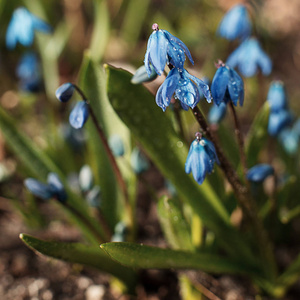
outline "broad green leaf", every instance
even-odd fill
[[[136,281],[136,275],[134,271],[117,263],[110,258],[99,246],[89,246],[82,244],[76,243],[53,242],[41,240],[29,235],[25,234],[20,234],[21,240],[31,249],[44,255],[63,260],[68,262],[82,264],[91,267],[96,268],[101,271],[108,273],[116,277],[125,283],[128,289],[132,291],[135,285]]]
[[[124,265],[133,268],[156,269],[164,269],[168,268],[179,269],[199,269],[205,272],[217,273],[231,273],[236,274],[249,273],[255,274],[255,270],[244,266],[243,264],[235,262],[221,256],[204,253],[197,253],[159,248],[145,245],[125,242],[121,243],[110,243],[102,244],[101,248],[105,250],[111,257],[111,258]]]
[[[94,18],[94,25],[90,48],[91,58],[96,62],[100,62],[104,53],[108,41],[110,24],[109,23],[109,13],[106,0],[93,0]]]
[[[194,248],[192,244],[191,237],[191,232],[188,224],[184,216],[181,208],[178,201],[172,199],[168,199],[168,197],[164,196],[159,199],[157,207],[157,211],[160,223],[165,236],[170,245],[175,249],[188,250],[193,250]]]
[[[268,138],[268,132],[267,132],[269,117],[269,106],[267,101],[256,116],[250,129],[246,143],[246,148],[247,163],[248,167],[251,167],[257,163],[259,153],[264,146]]]
[[[123,121],[142,145],[151,159],[157,166],[165,177],[173,183],[182,199],[188,202],[193,209],[201,218],[205,225],[215,232],[223,246],[230,252],[235,255],[242,256],[253,257],[242,236],[231,226],[228,213],[207,180],[200,186],[194,180],[191,175],[187,175],[184,170],[185,161],[188,153],[188,147],[181,140],[174,130],[170,121],[156,104],[154,98],[143,86],[130,84],[131,74],[123,70],[114,68],[110,66],[106,66],[108,78],[108,93],[109,99],[113,107]]]

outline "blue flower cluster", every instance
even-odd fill
[[[59,202],[64,203],[65,203],[67,199],[67,195],[63,185],[58,176],[56,173],[49,173],[47,179],[47,184],[45,184],[35,179],[31,178],[27,178],[24,182],[25,185],[30,192],[34,195],[40,198],[45,200],[49,200],[51,198],[56,198]]]
[[[228,58],[226,62],[227,65],[233,68],[237,67],[243,76],[248,77],[254,76],[258,72],[259,68],[264,76],[269,75],[272,69],[272,63],[269,57],[262,49],[257,39],[253,37],[250,37],[251,31],[251,25],[247,9],[244,5],[239,4],[231,8],[223,18],[218,29],[218,34],[229,40],[233,40],[237,38],[241,39],[243,41],[240,45]]]
[[[168,31],[159,29],[156,23],[152,25],[153,32],[149,38],[146,52],[144,62],[149,78],[152,73],[151,64],[157,74],[161,76],[164,71],[166,63],[171,70],[166,79],[159,89],[156,96],[156,104],[165,111],[169,105],[173,96],[181,102],[183,109],[188,110],[189,107],[194,108],[200,100],[203,94],[209,103],[211,100],[211,96],[208,85],[201,80],[189,74],[183,67],[186,57],[187,56],[193,65],[194,63],[189,50],[183,42],[168,32]]]
[[[7,48],[11,49],[15,48],[18,42],[24,46],[27,47],[32,45],[34,39],[34,35],[35,31],[41,31],[45,33],[50,33],[52,29],[49,25],[31,13],[24,7],[19,7],[21,8],[16,9],[13,14],[6,33],[6,44]]]

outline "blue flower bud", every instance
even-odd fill
[[[63,203],[66,202],[67,198],[67,195],[63,185],[61,181],[56,173],[49,173],[47,178],[47,182],[49,186],[52,190],[53,191],[53,195],[57,198],[57,200]]]
[[[90,167],[91,166],[85,165],[80,169],[79,176],[79,184],[82,191],[85,192],[91,189],[93,185],[93,176],[92,171]]]
[[[238,69],[243,76],[248,77],[252,77],[258,72],[259,68],[264,76],[269,75],[272,70],[272,63],[269,57],[262,49],[259,43],[256,38],[249,38],[242,43],[227,59],[226,64],[232,68],[238,67]]]
[[[34,34],[35,30],[41,31],[45,33],[49,33],[51,31],[51,27],[46,23],[34,15],[29,12],[26,8],[22,7],[16,9],[13,14],[6,33],[6,44],[7,48],[11,49],[15,48],[18,42],[24,46],[27,47],[32,45],[34,38]]]
[[[280,81],[273,81],[270,86],[267,97],[267,101],[269,102],[271,111],[278,111],[282,109],[286,109],[287,107],[287,99],[283,83]]]
[[[227,103],[227,100],[230,99],[236,107],[238,102],[242,107],[244,99],[244,84],[242,79],[235,70],[231,69],[230,67],[225,65],[221,63],[220,67],[217,70],[212,81],[211,90],[212,96],[216,105],[220,105],[223,102]]]
[[[101,204],[101,190],[99,186],[94,186],[88,193],[86,196],[86,200],[88,204],[92,207],[96,207],[99,208]]]
[[[219,106],[218,106],[214,104],[211,108],[208,115],[208,120],[210,124],[218,124],[222,121],[226,114],[227,108],[227,106],[225,102],[221,102]]]
[[[185,44],[179,39],[174,36],[165,30],[159,30],[158,25],[153,23],[152,29],[154,30],[150,36],[148,41],[147,48],[144,61],[147,72],[150,78],[152,72],[150,66],[150,62],[159,76],[163,73],[165,66],[167,62],[171,63],[173,66],[182,70],[185,59],[186,54],[193,65],[194,64],[193,60],[189,51]]]
[[[147,159],[143,154],[138,148],[134,148],[132,152],[130,162],[131,160],[131,165],[135,173],[139,174],[143,172],[148,170],[150,165]]]
[[[251,24],[247,9],[244,5],[238,4],[233,7],[226,13],[221,22],[218,29],[218,34],[223,37],[229,40],[233,40],[237,38],[244,39],[248,37],[251,33]]]
[[[47,200],[53,197],[54,195],[53,191],[50,187],[49,185],[41,183],[41,182],[35,179],[31,178],[27,178],[24,182],[25,185],[28,190],[34,195],[42,199]]]
[[[296,154],[299,148],[299,142],[300,140],[299,135],[297,132],[294,128],[287,128],[282,130],[279,135],[278,138],[282,146],[287,153],[291,155]]]
[[[269,176],[274,174],[274,168],[271,166],[267,164],[258,164],[249,169],[246,175],[246,176],[249,181],[259,183],[257,182],[262,182]]]
[[[131,83],[136,84],[140,84],[146,82],[152,81],[157,78],[158,75],[157,74],[154,69],[152,65],[150,65],[151,72],[149,77],[147,73],[147,71],[145,65],[144,65],[137,69],[133,76],[131,80]]]
[[[71,83],[66,83],[62,85],[57,89],[55,94],[57,99],[62,102],[64,102],[64,103],[69,101],[73,95],[75,88],[73,84]]]
[[[278,135],[280,131],[284,129],[286,126],[290,125],[293,119],[293,117],[291,113],[289,111],[285,110],[281,110],[277,112],[276,111],[274,112],[271,111],[270,116],[269,114],[268,131],[269,135],[274,136]]]
[[[108,141],[110,148],[112,151],[114,156],[118,157],[123,156],[125,152],[124,145],[124,144],[121,137],[119,135],[115,134],[115,135],[110,136]]]
[[[89,111],[88,104],[84,101],[78,101],[76,105],[71,112],[69,117],[69,121],[72,127],[76,129],[81,128],[82,128],[85,123],[87,120],[89,115]]]
[[[207,173],[210,174],[213,170],[214,164],[215,162],[219,163],[215,148],[212,142],[204,138],[199,138],[199,135],[192,143],[190,147],[188,155],[185,166],[185,172],[188,174],[192,172],[194,178],[198,184],[202,184],[205,178]]]

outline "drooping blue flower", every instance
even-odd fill
[[[63,203],[66,202],[67,198],[67,195],[64,187],[59,177],[56,173],[52,173],[52,172],[48,174],[47,181],[48,185],[53,192],[53,194],[57,199],[58,201]]]
[[[290,128],[286,128],[280,131],[278,138],[279,141],[286,152],[291,155],[296,154],[299,148],[299,144],[300,140],[299,135],[295,129],[294,127]]]
[[[240,4],[234,6],[226,13],[221,22],[218,28],[218,34],[226,39],[231,40],[235,40],[233,39],[239,38],[243,40],[249,37],[251,33],[251,24],[247,9],[244,5]]]
[[[131,79],[131,83],[136,84],[140,84],[146,82],[152,81],[157,78],[157,74],[153,66],[151,65],[150,64],[151,73],[149,77],[145,66],[146,65],[142,65],[142,66],[138,68]]]
[[[32,52],[28,52],[23,55],[20,60],[17,66],[16,70],[16,74],[20,81],[20,88],[25,91],[34,92],[38,91],[40,87],[41,81],[41,74],[40,65],[36,54]]]
[[[146,54],[145,55],[144,63],[149,77],[151,76],[151,71],[150,62],[159,76],[163,73],[166,63],[171,63],[173,66],[182,70],[185,60],[185,55],[187,55],[192,64],[194,64],[193,60],[191,56],[190,52],[186,46],[182,41],[171,34],[168,31],[159,29],[157,24],[152,25],[153,32],[150,36],[148,41]]]
[[[269,135],[274,136],[278,135],[282,129],[283,130],[286,126],[290,125],[293,119],[293,115],[287,110],[282,110],[278,111],[270,112],[268,126],[268,131]]]
[[[226,114],[227,110],[227,105],[225,102],[221,102],[219,106],[214,104],[209,111],[208,118],[209,123],[212,124],[218,124],[222,121]]]
[[[83,148],[87,139],[86,135],[83,129],[76,129],[72,127],[69,123],[65,123],[60,126],[61,136],[62,134],[62,136],[72,148],[74,152],[80,152]]]
[[[89,111],[88,104],[87,105],[86,101],[79,101],[72,110],[69,117],[69,121],[72,127],[76,129],[82,128],[86,121],[87,121],[89,115]]]
[[[42,199],[47,200],[53,197],[54,196],[54,192],[48,184],[45,184],[35,179],[31,178],[27,178],[24,182],[25,185],[28,190],[34,195]]]
[[[259,43],[256,38],[250,38],[241,43],[241,44],[228,58],[226,62],[227,65],[233,68],[237,67],[243,76],[247,77],[251,77],[255,75],[258,71],[259,68],[264,76],[269,75],[272,69],[272,63],[269,57],[262,49]]]
[[[214,164],[215,162],[219,163],[215,148],[212,142],[205,138],[201,138],[197,137],[192,143],[190,147],[188,155],[185,166],[185,171],[188,175],[191,171],[194,178],[198,184],[202,184],[204,180],[207,173],[210,174],[213,170]]]
[[[73,84],[71,83],[66,83],[57,88],[57,89],[55,94],[57,99],[62,102],[68,102],[71,98],[72,97],[75,90],[75,88]]]
[[[34,15],[29,12],[26,8],[22,7],[16,9],[13,14],[6,33],[6,44],[7,48],[11,49],[15,48],[18,42],[24,46],[27,47],[32,45],[34,38],[34,34],[35,30],[40,31],[47,33],[51,32],[51,27],[46,23]]]
[[[246,175],[247,179],[252,182],[256,182],[256,183],[264,181],[267,177],[274,174],[274,168],[271,166],[267,164],[258,164],[249,169]]]
[[[90,166],[88,165],[83,165],[85,166],[81,167],[78,180],[79,180],[79,185],[82,191],[85,192],[91,189],[93,185],[94,181],[92,170]]]
[[[197,105],[200,100],[202,93],[210,104],[211,100],[211,94],[208,85],[201,80],[196,77],[191,75],[184,68],[182,71],[174,67],[169,73],[166,79],[160,87],[157,92],[156,97],[156,104],[160,107],[165,111],[169,104],[174,93],[176,98],[181,101],[182,109],[188,110],[189,107],[193,108]]]
[[[214,76],[211,86],[211,90],[212,96],[216,105],[220,105],[223,102],[228,103],[226,102],[230,99],[236,107],[238,102],[242,107],[244,99],[244,84],[242,79],[237,72],[225,64],[221,63]]]
[[[287,107],[287,99],[285,90],[284,85],[281,81],[273,81],[270,86],[267,97],[267,100],[269,103],[271,111],[277,111],[288,108]]]
[[[109,145],[111,150],[112,150],[113,155],[117,157],[123,156],[125,152],[124,144],[122,139],[119,135],[115,134],[111,136],[110,136],[108,140]]]
[[[136,174],[139,174],[143,172],[148,170],[150,166],[148,161],[144,154],[137,148],[134,148],[131,154],[130,161],[133,169]]]

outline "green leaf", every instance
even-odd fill
[[[8,145],[30,172],[33,175],[38,178],[46,179],[49,172],[54,172],[58,174],[62,177],[63,176],[57,166],[33,143],[32,139],[30,139],[22,133],[22,131],[17,128],[15,120],[13,119],[0,107],[0,130],[4,136],[5,140]]]
[[[266,102],[256,116],[250,129],[246,143],[246,149],[247,164],[250,168],[257,163],[259,153],[264,146],[268,138],[268,130],[267,132],[269,117],[269,110],[270,112],[269,104]]]
[[[191,232],[188,224],[184,216],[181,208],[178,201],[172,199],[168,199],[168,197],[164,196],[159,199],[157,207],[157,211],[160,223],[165,236],[170,245],[175,249],[188,250],[193,250],[194,248],[192,244],[191,237]]]
[[[211,229],[218,236],[219,240],[228,251],[237,256],[242,256],[253,257],[243,237],[234,229],[230,223],[229,215],[214,190],[209,184],[207,180],[200,186],[194,180],[191,175],[187,175],[184,170],[185,161],[188,153],[188,148],[181,140],[172,127],[171,122],[156,104],[153,96],[142,85],[132,85],[130,82],[132,75],[124,70],[114,68],[110,66],[106,66],[108,81],[108,93],[109,99],[113,107],[123,121],[142,145],[149,156],[167,179],[171,181],[184,201],[187,201],[193,209],[201,218],[205,225]]]
[[[232,273],[234,274],[251,273],[255,274],[255,270],[249,269],[242,264],[240,264],[218,255],[213,255],[205,253],[197,253],[174,250],[166,249],[139,244],[123,242],[119,243],[110,243],[102,244],[101,248],[105,250],[111,257],[111,258],[124,265],[133,268],[156,269],[167,269],[171,268],[176,269],[199,269],[205,272],[217,273]]]
[[[52,242],[41,240],[29,235],[25,234],[20,234],[20,239],[30,248],[35,251],[40,253],[54,258],[63,260],[68,262],[81,264],[95,268],[99,270],[110,274],[116,277],[125,283],[128,289],[132,291],[135,285],[136,281],[136,275],[134,271],[115,262],[98,246],[87,246],[83,244],[77,243]]]

